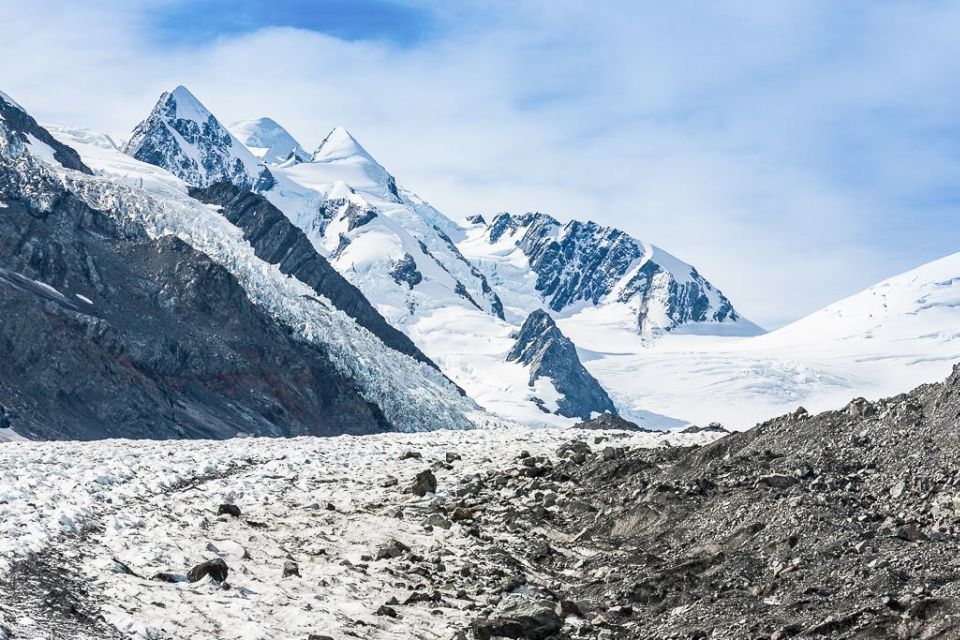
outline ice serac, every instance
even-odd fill
[[[268,169],[238,140],[182,85],[170,92],[163,93],[148,117],[137,126],[122,147],[124,152],[141,161],[164,168],[191,185],[201,187],[226,180],[246,189],[264,190],[274,185],[274,178]]]
[[[266,164],[274,165],[288,162],[309,162],[310,156],[285,128],[269,117],[262,117],[257,119],[234,122],[228,126],[229,131],[256,157]]]
[[[538,379],[546,378],[560,397],[555,400],[556,407],[551,411],[560,415],[588,420],[595,414],[608,412],[614,414],[618,412],[606,392],[597,381],[583,366],[578,357],[575,345],[561,332],[550,315],[541,309],[532,313],[522,325],[516,343],[507,356],[507,361],[516,361],[528,366],[530,371],[530,387],[536,387]],[[541,398],[541,408],[549,409],[550,399]]]
[[[619,229],[576,220],[562,224],[547,214],[535,213],[517,215],[502,213],[495,217],[485,230],[485,238],[490,245],[507,244],[522,252],[536,276],[535,290],[552,312],[567,313],[585,305],[620,303],[631,305],[636,317],[636,330],[643,335],[654,335],[693,325],[736,325],[740,333],[760,333],[760,329],[740,316],[729,300],[694,268],[658,248],[642,243]]]
[[[228,182],[221,182],[204,189],[194,188],[190,190],[191,196],[205,203],[219,205],[220,210],[229,221],[241,229],[259,257],[268,263],[278,265],[282,273],[292,275],[331,301],[338,309],[342,310],[383,341],[386,346],[413,357],[434,367],[434,363],[421,352],[407,336],[387,323],[357,288],[344,279],[316,250],[301,230],[290,222],[276,207],[263,197],[240,188]]]

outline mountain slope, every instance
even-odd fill
[[[229,221],[243,230],[245,239],[250,242],[259,257],[268,263],[278,265],[282,273],[292,275],[329,299],[335,307],[343,311],[383,341],[385,345],[430,365],[435,366],[413,343],[406,335],[390,326],[370,304],[358,289],[345,280],[314,248],[302,231],[287,220],[271,203],[261,196],[242,189],[228,182],[221,182],[204,189],[190,188],[190,195],[204,203],[220,205],[220,210]]]
[[[82,393],[74,400],[54,383],[18,378],[8,380],[7,394],[21,398],[35,388],[65,417],[87,411],[87,419],[52,425],[47,437],[92,437],[105,434],[224,437],[242,431],[276,435],[472,427],[471,416],[483,417],[469,400],[435,369],[389,347],[320,294],[258,258],[240,230],[215,211],[188,196],[186,185],[175,177],[120,153],[102,138],[82,131],[71,137],[59,129],[60,141],[69,140],[97,175],[91,176],[62,166],[48,153],[37,154],[12,134],[5,145],[3,213],[21,212],[14,202],[29,206],[29,216],[61,225],[37,230],[10,215],[12,242],[0,265],[15,274],[7,282],[40,281],[17,293],[19,304],[27,293],[46,290],[83,311],[102,308],[117,315],[93,316],[96,322],[71,320],[71,330],[63,334],[63,366],[43,369],[50,375],[71,372],[69,353],[99,345],[91,335],[105,334],[120,366],[134,375],[123,378],[91,356],[90,366],[117,381],[103,386],[122,410],[112,411],[109,404],[84,406]],[[136,399],[156,387],[162,389],[150,398],[175,416],[167,421]],[[82,386],[86,381],[79,367],[66,383]],[[18,349],[36,349],[36,344],[13,337]],[[21,326],[29,338],[34,326]],[[100,379],[90,374],[90,385]]]
[[[170,92],[163,93],[148,117],[136,127],[122,148],[124,152],[141,161],[164,168],[192,185],[205,186],[225,180],[247,189],[265,189],[274,183],[269,171],[182,85]]]
[[[239,121],[230,124],[227,128],[251,153],[261,161],[271,165],[280,164],[288,161],[297,162],[309,161],[310,156],[292,136],[289,132],[275,121],[267,117],[263,117],[252,120]]]
[[[176,437],[229,437],[239,433],[274,435],[368,433],[392,429],[378,408],[362,397],[355,383],[335,368],[322,348],[299,342],[247,298],[234,276],[173,235],[151,240],[139,224],[91,208],[62,185],[44,159],[55,162],[63,169],[88,171],[75,153],[54,140],[23,112],[0,99],[0,311],[4,366],[0,368],[0,403],[6,427],[31,438]],[[35,153],[37,139],[57,154]]]

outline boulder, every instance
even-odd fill
[[[188,571],[187,578],[188,582],[196,582],[209,575],[213,581],[222,582],[226,580],[229,572],[229,568],[224,560],[220,558],[216,558],[197,565]]]
[[[502,637],[515,639],[544,640],[558,633],[563,626],[563,621],[557,613],[554,604],[550,602],[523,598],[512,598],[502,603],[488,618],[477,620],[473,625],[474,634],[478,640],[490,640],[496,637]]]

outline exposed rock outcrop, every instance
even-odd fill
[[[547,399],[541,398],[541,407],[566,417],[578,417],[586,421],[595,413],[616,413],[616,409],[606,392],[581,363],[573,343],[562,333],[548,313],[538,309],[529,316],[522,326],[515,344],[507,356],[507,361],[516,361],[528,366],[530,371],[529,385],[534,386],[540,377],[548,379],[559,396],[554,409],[549,408]]]

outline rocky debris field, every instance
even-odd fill
[[[742,433],[724,435],[712,429],[691,434],[572,430],[506,430],[310,439],[186,443],[10,444],[0,455],[21,460],[29,481],[18,482],[5,464],[1,554],[7,563],[0,589],[0,608],[10,637],[34,637],[69,626],[76,637],[291,639],[402,638],[562,640],[640,638],[960,638],[958,533],[960,529],[960,372],[944,382],[879,402],[855,400],[841,410],[813,416],[801,409]]]
[[[562,633],[575,637],[640,638],[947,638],[960,638],[960,554],[960,373],[956,369],[948,381],[878,402],[855,400],[841,410],[812,416],[802,409],[702,447],[615,450],[578,443],[566,445],[535,489],[518,480],[518,492],[555,495],[559,509],[521,508],[511,518],[515,549],[527,549],[527,576],[538,576],[560,612],[569,600],[583,613],[582,621],[567,622]]]
[[[373,435],[358,437],[159,442],[110,441],[90,443],[4,443],[0,453],[0,638],[279,639],[371,638],[540,637],[573,632],[576,609],[557,611],[559,593],[549,567],[537,568],[538,557],[525,536],[536,531],[527,519],[541,513],[559,514],[575,484],[559,478],[557,451],[571,442],[596,449],[582,460],[598,456],[614,442],[616,451],[710,441],[711,436],[517,429]]]

